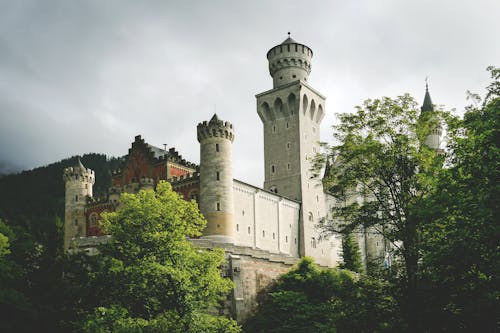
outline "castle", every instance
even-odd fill
[[[322,266],[333,267],[341,261],[341,239],[337,236],[325,238],[317,227],[318,221],[328,217],[328,213],[337,202],[334,197],[324,192],[322,179],[312,176],[312,159],[320,150],[320,125],[325,113],[325,97],[309,85],[308,81],[313,53],[309,47],[288,37],[284,42],[270,49],[267,53],[270,74],[273,79],[273,88],[256,95],[258,115],[263,123],[265,176],[263,189],[232,178],[232,144],[237,134],[232,124],[214,115],[210,120],[199,123],[197,127],[197,138],[200,144],[200,166],[184,160],[174,148],[167,150],[147,144],[141,136],[136,136],[121,168],[112,174],[112,183],[107,200],[95,200],[91,192],[95,177],[94,172],[80,163],[64,170],[66,192],[64,249],[79,248],[93,252],[95,244],[106,241],[110,236],[102,234],[98,226],[101,212],[113,211],[118,207],[120,192],[134,193],[142,189],[153,189],[160,180],[166,180],[172,184],[173,189],[187,200],[195,199],[208,224],[202,238],[192,240],[198,247],[224,247],[228,261],[223,273],[234,281],[235,287],[230,303],[231,312],[238,321],[244,320],[256,304],[256,295],[274,279],[288,270],[300,257],[309,256]],[[365,230],[357,236],[365,263],[370,258],[383,262],[387,245],[379,235]],[[438,149],[441,132],[438,128],[428,139],[427,144]],[[427,89],[422,111],[434,111]]]

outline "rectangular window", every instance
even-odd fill
[[[75,195],[75,202],[78,202],[78,195]]]
[[[217,202],[216,205],[217,211],[220,211],[221,209],[220,202]]]
[[[216,174],[216,180],[219,181],[220,179],[220,172],[217,171]]]
[[[219,152],[220,150],[219,145],[217,142],[215,145],[216,152]]]

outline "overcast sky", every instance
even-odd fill
[[[221,119],[232,121],[237,132],[233,150],[234,177],[261,187],[263,180],[263,149],[262,126],[255,109],[255,95],[273,87],[265,55],[270,48],[286,39],[288,30],[294,39],[311,47],[314,53],[309,84],[326,96],[326,115],[321,128],[323,141],[329,141],[335,113],[348,112],[365,99],[386,96],[394,97],[409,91],[420,103],[424,94],[424,79],[428,75],[433,102],[461,112],[466,104],[465,90],[482,93],[489,80],[485,67],[500,64],[500,0],[406,1],[402,0],[328,1],[134,1],[0,0],[0,169],[26,169],[48,164],[73,155],[94,152],[115,156],[125,155],[135,135],[140,134],[151,144],[161,147],[165,143],[176,148],[187,160],[199,163],[199,150],[196,134],[196,123],[209,119],[215,110]]]

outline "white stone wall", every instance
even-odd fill
[[[233,185],[234,200],[235,236],[235,245],[244,246],[265,250],[274,253],[281,253],[293,256],[298,257],[300,205],[298,202],[287,199],[281,196],[258,188],[236,180],[234,180]]]

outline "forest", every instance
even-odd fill
[[[78,155],[40,168],[0,177],[0,332],[238,332],[496,332],[500,331],[500,225],[499,221],[500,173],[500,68],[490,67],[491,81],[483,95],[469,93],[470,104],[461,117],[440,108],[424,115],[411,95],[367,100],[353,112],[339,115],[339,124],[334,127],[335,144],[323,146],[325,153],[315,157],[317,175],[326,162],[329,166],[323,180],[328,191],[342,203],[332,213],[335,219],[322,221],[320,226],[325,235],[342,234],[342,264],[332,269],[319,268],[311,258],[305,257],[290,271],[279,278],[260,296],[258,309],[246,323],[236,323],[224,310],[224,304],[234,285],[219,273],[225,259],[222,251],[194,248],[188,239],[200,236],[206,222],[194,202],[183,201],[164,181],[153,190],[121,195],[122,208],[103,217],[102,228],[113,236],[110,242],[99,247],[99,254],[92,256],[82,253],[65,253],[62,248],[64,205],[63,169],[76,163]],[[362,265],[355,234],[361,227],[378,231],[391,245],[393,260],[389,267]],[[119,167],[123,159],[94,153],[80,156],[82,163],[96,173],[95,196],[105,196],[111,183],[111,171]],[[445,137],[443,150],[435,151],[422,143],[437,126],[442,127]],[[372,198],[361,205],[349,197],[360,194]]]

